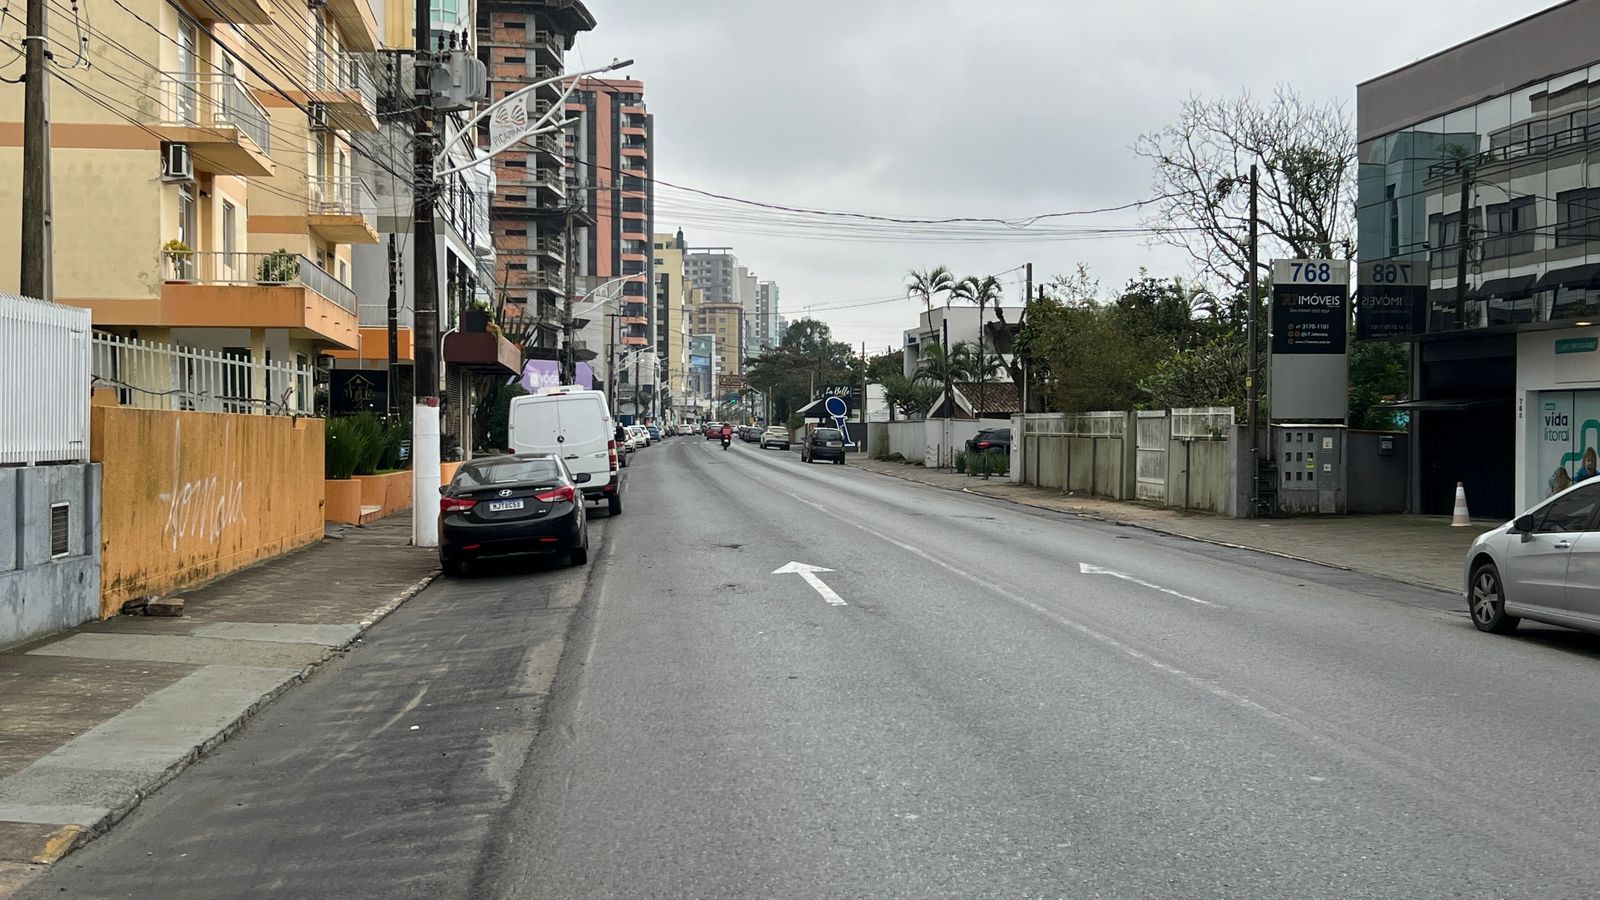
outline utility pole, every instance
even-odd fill
[[[1257,166],[1253,163],[1250,168],[1249,221],[1249,265],[1247,277],[1248,304],[1247,341],[1249,358],[1246,383],[1246,413],[1249,438],[1251,478],[1250,485],[1250,517],[1256,517],[1260,477],[1260,444],[1257,426],[1259,357],[1258,348],[1258,292],[1257,277],[1258,231],[1258,185]]]
[[[437,268],[434,223],[434,116],[429,76],[432,70],[431,0],[415,0],[415,121],[412,225],[414,265],[414,350],[413,354],[414,402],[412,429],[413,501],[424,510],[437,494],[440,481],[439,334]],[[413,516],[413,545],[420,547],[438,547],[437,517],[425,513]]]
[[[53,299],[53,260],[49,100],[50,60],[46,0],[27,0],[24,42],[25,48],[21,226],[20,291],[22,295],[48,301]]]
[[[1470,190],[1473,179],[1473,174],[1466,161],[1461,161],[1460,166],[1461,176],[1456,271],[1455,308],[1455,317],[1458,325],[1463,315],[1467,278],[1468,255],[1470,247],[1470,227],[1469,216]]]
[[[605,313],[607,339],[606,350],[606,390],[607,402],[614,420],[617,415],[617,406],[615,394],[616,388],[615,370],[617,362],[615,346],[616,313]]]
[[[387,264],[388,288],[386,309],[387,317],[387,370],[388,374],[387,405],[387,413],[391,418],[398,412],[398,380],[397,376],[398,356],[397,240],[395,232],[390,231],[387,242]]]
[[[951,368],[948,314],[949,310],[948,303],[941,322],[943,353],[943,370],[944,404],[946,413],[941,444],[939,466],[944,467],[946,453],[949,449],[945,444],[950,438],[952,430],[951,425],[951,416],[954,407]],[[953,465],[953,452],[950,456]]]
[[[561,384],[573,384],[576,379],[575,333],[573,311],[573,299],[576,289],[576,268],[575,207],[570,205],[566,208],[565,223],[566,254],[564,270],[565,281],[563,310],[562,314],[563,332],[561,355]],[[572,203],[578,202],[575,198]]]
[[[1025,278],[1024,311],[1021,317],[1026,318],[1026,305],[1032,298],[1034,293],[1033,282],[1033,264],[1029,261],[1025,266]],[[1029,394],[1028,387],[1029,376],[1024,362],[1022,367],[1023,371],[1023,385],[1020,386],[1021,406],[1020,412],[1025,415],[1030,412],[1028,405]],[[1017,362],[1015,348],[1013,343],[1013,362]]]

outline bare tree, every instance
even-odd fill
[[[1349,258],[1354,253],[1356,166],[1356,137],[1343,102],[1318,103],[1304,100],[1288,87],[1280,87],[1270,101],[1260,102],[1246,94],[1232,100],[1208,100],[1193,96],[1185,100],[1177,123],[1139,138],[1133,151],[1153,162],[1155,200],[1143,222],[1163,241],[1188,251],[1203,277],[1236,290],[1245,286],[1249,265],[1249,170],[1252,163],[1259,165],[1260,271],[1268,272],[1272,258]]]

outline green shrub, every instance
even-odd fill
[[[299,275],[299,259],[285,249],[281,248],[264,256],[258,266],[257,281],[261,284],[283,284],[293,282]]]
[[[367,411],[350,418],[356,463],[354,471],[355,475],[370,475],[375,474],[384,456],[386,439],[384,427],[375,414]]]
[[[358,461],[359,449],[352,420],[345,418],[326,419],[325,426],[325,478],[339,480],[348,479],[354,474]]]
[[[410,424],[396,415],[382,426],[381,441],[381,452],[378,464],[380,470],[391,470],[409,468],[409,458],[401,460],[402,443],[410,438]]]
[[[965,474],[967,469],[968,459],[966,451],[957,451],[954,455],[954,465],[955,471],[959,474]]]
[[[999,450],[990,450],[985,453],[987,465],[991,474],[1002,475],[1009,475],[1009,453]]]

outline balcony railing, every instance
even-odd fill
[[[357,310],[355,292],[304,255],[280,251],[265,253],[174,250],[162,250],[163,274],[168,280],[206,285],[271,286],[293,285],[307,288],[354,314]]]
[[[317,90],[359,94],[364,104],[370,108],[376,103],[377,93],[376,86],[361,57],[355,54],[341,51],[334,56],[332,63],[324,62],[319,68],[321,76]]]
[[[358,215],[370,217],[376,214],[376,201],[371,191],[361,179],[353,177],[322,177],[312,176],[309,181],[310,210],[313,214],[330,215]]]
[[[236,128],[247,137],[264,153],[270,153],[270,130],[268,114],[264,108],[236,77],[224,75],[201,76],[182,73],[163,72],[159,74],[161,103],[160,119],[161,123],[206,128],[221,126]]]

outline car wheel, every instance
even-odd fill
[[[1507,634],[1515,630],[1520,622],[1518,618],[1507,615],[1504,608],[1504,591],[1497,568],[1493,563],[1485,562],[1474,569],[1470,580],[1469,607],[1474,625],[1481,631],[1498,634]]]
[[[623,508],[621,494],[612,494],[608,500],[608,514],[613,517],[618,516],[622,513]]]
[[[441,556],[440,562],[443,573],[448,576],[453,577],[460,577],[464,571],[464,566],[462,562],[459,558]]]

